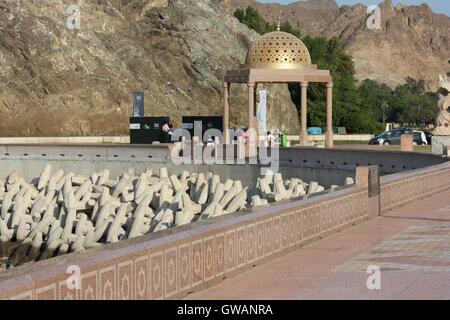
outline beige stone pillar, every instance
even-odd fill
[[[304,82],[300,83],[300,85],[301,91],[300,89],[301,108],[301,123],[300,142],[300,146],[304,146],[308,145],[307,121],[307,96],[308,82]]]
[[[327,83],[327,119],[326,136],[325,147],[328,148],[333,148],[334,144],[333,137],[333,84],[334,83],[331,82]]]
[[[255,111],[255,83],[249,82],[248,85],[248,98],[249,110],[248,108],[249,114],[249,119],[248,128],[251,129],[256,130]]]
[[[358,167],[356,170],[356,183],[357,187],[363,188],[367,190],[368,200],[367,213],[367,217],[370,219],[374,218],[380,215],[381,211],[380,185],[380,181],[379,168],[376,166],[370,166],[366,167]]]
[[[406,152],[412,152],[414,151],[413,142],[413,135],[411,134],[405,134],[401,136],[401,151]]]
[[[228,144],[229,142],[229,131],[228,133],[229,127],[229,104],[230,88],[230,84],[226,82],[224,82],[224,87],[223,85],[224,91],[224,105],[223,126],[223,140],[224,138],[223,144]]]

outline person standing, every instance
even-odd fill
[[[165,123],[164,124],[162,128],[162,141],[163,139],[162,143],[169,143],[169,134],[170,128],[168,123],[167,122]]]
[[[175,131],[173,124],[169,124],[168,139],[169,140],[168,143],[172,143],[175,142],[173,138]]]

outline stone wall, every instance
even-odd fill
[[[450,161],[441,165],[434,166],[424,169],[403,173],[386,176],[381,178],[381,190],[380,194],[381,204],[381,213],[385,213],[390,210],[394,209],[411,202],[429,196],[446,189],[450,188]]]
[[[169,161],[172,153],[166,145],[149,146],[107,145],[102,146],[92,145],[0,145],[0,179],[4,178],[16,169],[26,180],[33,179],[39,176],[46,164],[50,164],[55,168],[72,171],[78,174],[90,175],[93,171],[110,170],[112,175],[116,176],[131,167],[135,168],[136,172],[143,171],[150,166],[156,169],[162,166],[168,167],[170,172],[180,174],[184,169],[195,172],[204,171],[211,171],[216,174],[229,176],[233,179],[241,179],[245,183],[254,183],[259,175],[259,165],[220,165],[210,166],[204,165],[178,166]],[[333,185],[343,185],[347,177],[353,177],[357,168],[363,166],[377,166],[381,175],[394,174],[418,169],[447,162],[447,158],[425,153],[410,153],[391,151],[354,150],[336,149],[332,150],[313,148],[288,148],[280,150],[280,171],[285,178],[300,177],[308,181],[318,181],[327,188]]]

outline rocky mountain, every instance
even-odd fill
[[[0,0],[0,136],[101,135],[127,134],[131,105],[131,91],[146,91],[146,115],[153,116],[169,115],[179,127],[182,115],[222,115],[222,80],[226,70],[237,67],[244,62],[247,48],[258,35],[241,24],[234,18],[226,15],[208,0],[127,0],[81,1],[79,8],[71,6],[74,2],[70,0]],[[286,85],[270,86],[269,109],[269,127],[285,128],[292,132],[298,132],[298,115]],[[231,122],[243,127],[247,114],[247,89],[237,85],[232,88],[231,111]]]
[[[296,2],[289,5],[263,4],[253,0],[217,0],[218,5],[227,12],[232,13],[237,8],[244,8],[250,5],[255,7],[270,21],[276,21],[280,16],[283,21],[287,20],[303,29],[306,34],[330,36],[336,36],[341,39],[347,52],[353,56],[356,65],[357,77],[362,80],[367,78],[382,82],[394,87],[404,82],[405,77],[425,80],[428,88],[433,90],[437,90],[437,77],[439,73],[445,74],[450,71],[450,66],[447,62],[450,58],[450,17],[442,14],[436,14],[425,4],[418,6],[393,5],[391,0],[386,0],[380,4],[381,16],[381,29],[375,30],[367,28],[367,21],[370,15],[367,11],[367,7],[360,5],[338,7],[334,0],[308,0]]]
[[[267,20],[273,22],[279,19],[282,21],[288,21],[293,25],[302,29],[308,34],[316,35],[320,35],[326,25],[336,18],[339,7],[334,0],[307,0],[294,2],[290,4],[284,5],[276,3],[262,3],[255,0],[213,0],[218,6],[228,14],[232,15],[237,8],[246,8],[249,6],[256,8]]]

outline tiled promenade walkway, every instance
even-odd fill
[[[382,217],[361,224],[306,246],[266,264],[258,266],[242,275],[235,277],[205,291],[190,295],[188,299],[348,299],[450,299],[450,190],[388,213]],[[371,265],[379,266],[381,270],[381,290],[368,290],[367,285],[368,276],[367,269]]]

